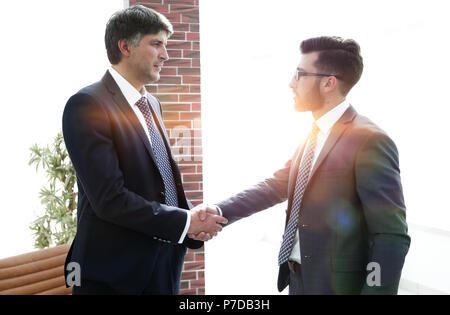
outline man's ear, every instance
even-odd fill
[[[122,39],[118,41],[118,47],[122,54],[125,56],[129,57],[130,55],[130,44],[127,39]]]
[[[324,86],[324,88],[329,91],[333,90],[337,88],[337,81],[336,77],[332,76],[328,77],[327,76]]]

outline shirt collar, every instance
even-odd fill
[[[110,66],[109,71],[113,78],[116,82],[119,88],[130,105],[135,105],[142,96],[147,96],[147,91],[145,90],[143,95],[135,88],[118,72],[112,67],[111,68]]]
[[[335,124],[348,108],[351,105],[345,99],[344,101],[326,113],[314,122],[316,123],[322,133],[327,134],[329,133],[334,124]]]

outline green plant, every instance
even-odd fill
[[[34,231],[35,247],[41,249],[54,245],[60,245],[70,243],[75,236],[77,223],[75,210],[77,206],[76,201],[77,196],[76,187],[76,174],[67,152],[62,134],[58,133],[51,147],[39,147],[35,144],[30,148],[31,154],[29,165],[35,164],[37,172],[40,165],[46,172],[46,176],[48,180],[48,186],[44,187],[40,190],[39,197],[45,208],[44,214],[37,219],[30,225],[30,229]]]

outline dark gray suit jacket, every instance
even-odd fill
[[[368,119],[359,115],[351,105],[334,126],[315,164],[303,197],[298,224],[302,264],[302,280],[306,294],[396,294],[405,257],[409,249],[410,239],[407,233],[406,213],[401,183],[397,148],[385,132]],[[240,219],[284,201],[288,200],[286,224],[290,215],[296,178],[304,147],[303,143],[290,161],[270,178],[218,204],[230,224]],[[372,270],[367,271],[367,265],[371,262],[377,262],[381,269],[381,286],[369,286],[366,280],[367,276]],[[280,266],[278,282],[278,288],[281,292],[289,283],[289,270],[287,264]]]
[[[165,205],[164,183],[157,166],[151,145],[141,124],[111,75],[108,71],[100,81],[84,88],[70,98],[66,105],[63,116],[63,133],[69,155],[76,171],[78,188],[77,233],[66,259],[66,266],[71,262],[77,262],[81,268],[81,287],[77,292],[104,294],[140,294],[145,290],[161,294],[178,294],[182,267],[187,247],[196,249],[203,246],[203,242],[194,241],[186,237],[183,244],[177,243],[185,227],[187,216],[186,211],[193,207],[186,198],[181,181],[181,175],[170,149],[162,118],[160,105],[152,105],[156,123],[163,137],[172,168],[178,194],[179,208]],[[96,284],[95,289],[88,284]],[[102,290],[97,289],[101,283]]]

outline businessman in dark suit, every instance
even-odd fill
[[[187,233],[204,231],[209,237],[216,235],[225,219],[219,216],[205,214],[201,207],[190,210],[192,206],[185,197],[179,170],[170,149],[169,142],[163,122],[161,106],[157,99],[145,91],[145,85],[158,80],[162,65],[168,58],[166,47],[168,38],[173,32],[172,25],[165,17],[153,10],[142,6],[136,6],[118,12],[112,16],[106,27],[105,40],[108,57],[112,66],[100,81],[82,89],[68,100],[63,115],[63,132],[66,145],[77,174],[78,191],[78,221],[77,232],[66,260],[65,270],[71,261],[80,265],[81,283],[73,288],[73,294],[178,294],[182,267],[187,247],[194,249],[200,248],[204,243],[186,237]]]
[[[295,109],[300,112],[311,111],[315,121],[309,135],[285,166],[268,179],[232,197],[217,204],[218,208],[209,207],[211,213],[221,212],[231,223],[288,199],[286,226],[278,259],[279,266],[278,288],[280,292],[289,284],[289,294],[396,294],[405,257],[409,249],[410,239],[408,234],[400,175],[398,153],[394,143],[385,132],[367,118],[358,114],[345,98],[347,94],[360,78],[364,67],[359,46],[355,41],[332,37],[321,37],[305,40],[301,45],[302,58],[290,85],[295,95]],[[192,237],[203,239],[204,233]]]

